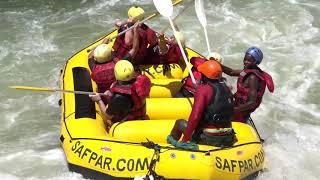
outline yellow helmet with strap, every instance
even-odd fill
[[[115,65],[114,69],[114,73],[116,80],[123,81],[129,81],[133,79],[134,75],[134,68],[132,64],[132,63],[127,60],[119,60]]]
[[[111,56],[112,48],[110,47],[106,44],[101,44],[97,46],[94,51],[93,56],[96,62],[97,61],[99,63],[103,63],[107,62],[111,60]]]
[[[215,60],[219,62],[220,63],[222,63],[223,58],[222,57],[219,53],[215,52],[210,53],[207,57],[208,60]]]
[[[140,21],[144,19],[144,14],[145,14],[144,10],[140,7],[136,6],[131,7],[128,11],[128,17],[133,19],[137,21],[139,20]]]
[[[182,32],[178,31],[176,31],[176,33],[174,35],[177,40],[179,40],[182,46],[185,46],[186,40]]]

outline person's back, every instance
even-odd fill
[[[202,78],[203,82],[198,88],[195,94],[193,107],[188,122],[184,120],[178,120],[167,139],[168,142],[178,147],[189,149],[195,149],[195,145],[189,141],[193,140],[197,143],[216,146],[230,146],[234,143],[235,139],[234,133],[231,124],[233,113],[233,100],[232,95],[225,83],[220,81],[222,69],[219,63],[210,59],[196,69],[204,75]],[[182,132],[184,135],[182,142],[177,142],[181,135]]]
[[[132,104],[132,105],[129,112],[126,115],[125,119],[128,120],[146,119],[146,98],[148,97],[150,90],[151,86],[151,82],[147,76],[143,75],[138,75],[138,76],[129,81],[124,82],[122,81],[118,81],[113,84],[110,90],[114,95],[119,95],[128,97],[131,98],[126,100]],[[120,116],[116,116],[113,118],[113,122],[121,121],[119,120],[123,119],[123,114],[124,113],[120,113]],[[120,106],[120,108],[124,108],[122,107]]]
[[[151,82],[147,77],[143,75],[139,75],[135,77],[134,67],[129,61],[125,60],[121,60],[116,63],[114,70],[114,74],[117,81],[112,84],[110,89],[107,93],[109,97],[109,103],[107,107],[101,99],[100,94],[90,95],[93,101],[97,102],[104,116],[105,123],[108,128],[114,123],[129,120],[133,120],[144,119],[146,115],[146,103],[145,105],[146,97],[150,94]]]

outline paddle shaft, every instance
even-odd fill
[[[75,91],[69,90],[55,89],[44,87],[40,87],[24,86],[10,86],[10,88],[13,88],[19,90],[24,90],[37,91],[50,92],[54,92],[71,93],[78,94],[91,95],[98,94],[102,96],[107,96],[106,94],[102,93],[89,92],[83,91]]]
[[[195,8],[197,16],[198,19],[203,27],[203,29],[205,36],[207,46],[208,50],[208,54],[211,54],[211,50],[209,40],[206,25],[207,27],[207,22],[205,12],[203,5],[203,1],[201,0],[195,0]]]
[[[128,31],[134,28],[136,26],[134,25],[130,27],[129,28],[124,30],[121,32],[111,37],[110,40],[112,40],[118,37],[119,36],[123,35],[124,34]],[[149,16],[143,20],[138,23],[143,23],[148,20],[158,15],[160,13],[155,13]]]
[[[177,21],[175,20],[179,18],[177,17],[181,17],[179,16],[186,11],[190,6],[190,5],[194,4],[192,2],[194,1],[192,0],[187,4],[186,4],[184,8],[182,8],[184,9],[180,11],[172,20],[173,22]],[[163,28],[160,32],[164,33],[170,26],[171,25],[167,25],[167,26]]]
[[[203,26],[203,28],[206,40],[208,50],[208,54],[211,54],[211,50],[209,40],[206,26]]]
[[[182,46],[182,45],[179,39],[177,37],[176,40],[178,44],[182,55],[188,70],[192,81],[195,86],[196,84],[196,83],[195,79],[191,70],[191,68],[188,62],[184,49]],[[176,30],[173,23],[171,18],[169,17],[168,17],[171,27],[174,33],[174,35],[176,34]]]
[[[108,96],[106,94],[102,93],[89,92],[83,91],[76,91],[68,90],[54,89],[55,92],[71,93],[78,94],[88,95],[92,95],[99,94],[101,96]]]

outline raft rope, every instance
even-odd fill
[[[154,152],[152,156],[150,166],[149,166],[147,174],[145,176],[144,180],[150,180],[150,176],[151,176],[156,180],[164,180],[164,177],[159,175],[155,172],[156,163],[159,162],[160,158],[160,154],[161,146],[158,146],[160,145],[153,143],[155,142],[149,141],[147,138],[147,142],[142,142],[141,145],[142,145],[149,149],[154,149]]]

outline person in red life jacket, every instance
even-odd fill
[[[146,56],[147,56],[148,48],[153,48],[157,43],[157,41],[156,32],[143,23],[142,22],[139,26],[138,30],[139,36],[139,46],[138,51],[134,57],[132,58],[131,62],[135,65],[143,64]],[[116,57],[121,59],[121,58],[125,56],[132,47],[133,41],[133,34],[134,34],[132,30],[129,30],[124,34],[117,37],[114,43],[113,47],[115,54]],[[115,24],[118,29],[118,33],[119,33],[134,25],[138,22],[144,19],[144,11],[142,8],[135,6],[136,7],[131,7],[128,12],[128,18],[127,22],[123,23],[122,24],[120,20],[117,20]],[[109,41],[107,38],[104,42],[105,43]]]
[[[89,56],[89,60],[91,57],[94,61],[94,64],[92,69],[91,78],[96,82],[97,86],[97,92],[102,93],[104,93],[109,90],[111,84],[115,81],[114,70],[115,63],[120,60],[117,58],[113,57],[112,50],[112,49],[109,45],[105,44],[99,44]],[[130,61],[137,51],[139,46],[139,40],[137,31],[137,27],[135,27],[134,30],[135,35],[134,36],[134,40],[132,48],[123,58],[123,59],[128,60]],[[104,103],[108,103],[108,99],[104,96],[103,95],[102,99]]]
[[[177,147],[186,149],[197,150],[198,146],[194,143],[216,146],[230,147],[235,141],[235,136],[231,125],[231,121],[233,116],[233,111],[234,107],[232,94],[226,85],[220,80],[222,72],[220,64],[213,60],[209,60],[198,66],[197,69],[202,75],[202,79],[203,83],[199,86],[195,94],[193,108],[188,121],[184,120],[177,120],[170,134],[167,138],[167,142]],[[178,141],[183,133],[184,135],[181,142]]]
[[[105,122],[107,127],[111,127],[112,123],[125,121],[127,120],[131,120],[146,119],[146,99],[149,95],[151,87],[151,82],[147,76],[143,75],[135,75],[134,68],[130,62],[126,60],[121,60],[117,62],[114,68],[114,73],[116,80],[111,86],[110,91],[108,93],[110,97],[110,101],[107,107],[106,107],[99,94],[91,95],[92,100],[98,103],[101,110],[105,117]]]
[[[158,40],[158,44],[153,48],[150,48],[148,53],[147,60],[146,62],[145,60],[145,64],[170,64],[174,63],[179,64],[183,69],[186,66],[183,60],[183,56],[182,55],[177,41],[176,38],[181,42],[182,47],[186,47],[185,46],[186,41],[184,35],[179,31],[177,31],[174,36],[169,37],[169,38],[165,37],[163,33],[157,33]]]
[[[250,47],[246,52],[243,62],[244,66],[244,70],[234,70],[226,66],[222,66],[223,72],[231,76],[238,76],[237,87],[237,91],[234,95],[235,101],[235,113],[234,120],[245,123],[249,118],[251,113],[255,111],[261,103],[265,90],[266,86],[270,92],[274,92],[274,84],[271,76],[267,73],[261,70],[258,66],[261,62],[263,58],[263,53],[259,48],[255,47]]]
[[[97,85],[97,92],[102,93],[103,93],[108,90],[109,90],[110,85],[115,81],[114,72],[114,68],[115,62],[111,59],[111,54],[112,48],[105,44],[99,44],[95,49],[92,54],[93,54],[94,63],[91,75],[91,79],[95,81]]]
[[[215,52],[210,54],[209,54],[207,58],[199,57],[192,57],[190,60],[190,64],[191,62],[192,66],[191,70],[193,74],[197,84],[198,85],[200,84],[202,77],[201,73],[198,70],[197,72],[197,67],[205,62],[209,59],[210,60],[214,60],[220,62],[222,62],[222,58],[220,54]],[[179,91],[175,96],[176,97],[193,97],[196,91],[196,87],[193,83],[191,79],[190,75],[183,79],[183,85]]]

